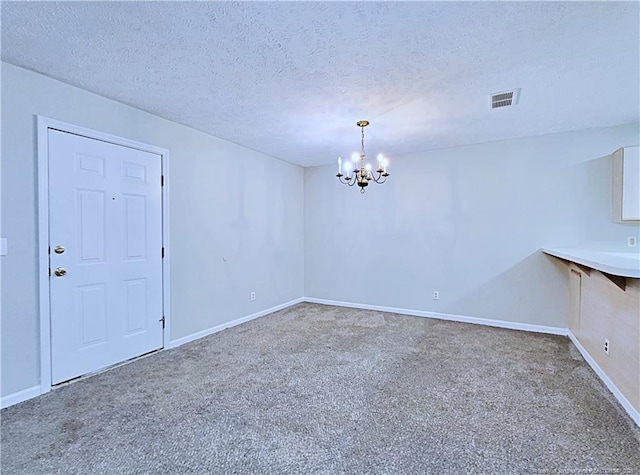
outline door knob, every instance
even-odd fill
[[[57,254],[63,254],[65,252],[65,248],[63,246],[59,245],[55,247],[54,252]]]
[[[61,277],[66,275],[67,273],[67,271],[63,268],[59,267],[57,268],[56,268],[54,272],[56,276]]]

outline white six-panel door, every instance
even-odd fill
[[[49,128],[49,206],[51,357],[52,384],[57,384],[163,347],[162,296],[162,213],[161,156],[155,154],[55,130]]]

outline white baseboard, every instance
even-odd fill
[[[218,332],[223,330],[249,321],[278,311],[305,301],[303,297],[278,305],[232,321],[227,322],[193,334],[174,340],[169,343],[168,348],[175,348],[184,344]]]
[[[41,386],[37,385],[8,395],[1,398],[1,408],[5,408],[19,403],[38,396],[41,395]]]
[[[416,310],[355,303],[312,298],[307,297],[303,300],[307,302],[338,306],[380,311],[384,312],[408,315],[429,318],[475,324],[502,328],[557,335],[568,336],[568,328],[546,326],[531,324],[481,318]]]
[[[583,357],[608,388],[613,394],[636,424],[640,427],[640,412],[636,410],[596,362],[573,334],[568,330],[568,336],[579,351]]]

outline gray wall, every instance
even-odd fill
[[[638,235],[638,226],[614,224],[611,220],[611,162],[601,158],[619,147],[638,144],[639,124],[534,137],[413,154],[392,160],[389,181],[383,185],[371,185],[363,196],[357,190],[337,183],[335,166],[305,168],[305,293],[307,297],[561,327],[566,327],[566,280],[563,267],[539,251],[541,247],[577,245],[607,240],[606,246],[625,247],[627,236]],[[440,291],[440,301],[432,300],[432,290]],[[369,152],[375,157],[375,144],[368,144]]]
[[[39,384],[39,333],[37,263],[37,167],[35,121],[36,114],[165,148],[170,151],[171,326],[172,340],[278,305],[303,296],[303,169],[183,126],[14,66],[2,62],[2,233],[9,241],[9,255],[2,257],[2,395],[10,394]],[[256,302],[249,299],[250,291],[256,291]]]

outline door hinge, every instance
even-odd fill
[[[164,186],[164,175],[161,175],[161,186]]]
[[[162,248],[161,255],[163,259],[165,256],[165,249],[163,246]]]
[[[49,245],[48,247],[48,253],[50,256],[51,253],[51,249]]]
[[[51,276],[51,268],[48,268],[48,275]]]
[[[161,316],[163,317],[158,321],[162,322],[162,327],[164,330],[165,326],[165,316]]]

